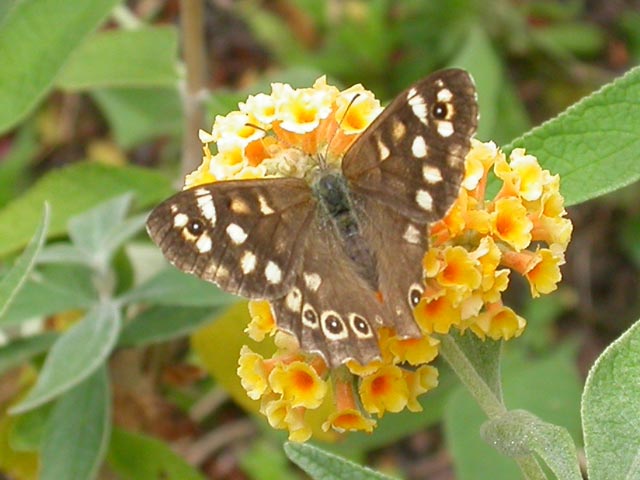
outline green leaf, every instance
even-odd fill
[[[97,266],[102,269],[106,268],[112,257],[122,244],[142,229],[146,220],[146,213],[126,220],[127,213],[131,206],[134,197],[130,192],[101,203],[95,207],[72,218],[68,223],[69,235],[74,245],[87,261],[89,265]]]
[[[122,346],[138,346],[165,341],[188,334],[201,325],[210,320],[220,311],[220,307],[151,307],[133,318],[123,329],[118,343]]]
[[[138,480],[156,480],[160,479],[173,480],[204,480],[203,476],[175,453],[165,444],[155,439],[145,436],[124,431],[120,429],[113,429],[108,455],[108,462],[112,469],[120,476],[125,479]]]
[[[104,303],[95,306],[84,318],[62,335],[50,350],[36,383],[23,400],[17,405],[11,408],[10,413],[15,414],[24,412],[40,406],[76,386],[103,365],[111,351],[119,334],[121,320],[119,311],[112,304]]]
[[[291,465],[284,453],[281,449],[275,447],[274,442],[258,441],[253,444],[250,449],[243,453],[240,462],[243,471],[248,474],[250,480],[300,480],[299,474],[293,472]]]
[[[522,410],[514,410],[505,413],[500,417],[487,421],[482,425],[481,434],[484,440],[503,454],[513,458],[536,453],[542,458],[557,478],[565,480],[582,480],[575,447],[571,437],[566,429],[543,421],[529,412]]]
[[[97,293],[91,280],[91,272],[87,267],[74,265],[53,265],[38,268],[33,274],[25,286],[18,294],[12,306],[0,321],[0,326],[17,325],[35,317],[39,317],[73,309],[82,309],[89,308],[97,299]]]
[[[108,445],[111,427],[110,420],[111,414],[110,409],[111,401],[106,370],[103,366],[59,399],[49,417],[42,440],[40,480],[89,480],[96,477]]]
[[[361,480],[377,479],[382,480],[389,480],[392,478],[365,467],[362,467],[354,463],[310,445],[306,444],[299,444],[287,442],[284,445],[285,452],[290,459],[307,473],[315,480],[333,480],[338,479]]]
[[[176,70],[178,38],[175,27],[162,26],[164,27],[147,27],[135,30],[110,30],[97,33],[81,45],[73,54],[55,82],[58,86],[67,90],[80,90],[99,87],[123,87],[176,86],[178,79]]]
[[[504,395],[507,407],[517,409],[524,409],[533,413],[546,421],[567,428],[574,439],[579,438],[580,430],[578,411],[581,385],[575,367],[575,360],[572,352],[565,348],[547,358],[535,361],[529,358],[513,360],[510,355],[503,355],[503,383]],[[482,472],[482,478],[489,478],[493,480],[511,480],[521,477],[520,470],[512,460],[502,455],[480,438],[480,426],[486,421],[486,417],[469,394],[461,388],[451,398],[445,410],[444,427],[448,447],[455,466],[455,477],[459,480],[478,480],[478,472]]]
[[[637,354],[640,350],[640,321],[636,323],[609,346],[599,357],[589,372],[582,398],[582,415],[588,475],[591,480],[614,479],[631,479],[640,477],[640,427],[638,423],[640,415],[640,358]]]
[[[118,0],[97,0],[79,3],[66,0],[22,0],[9,10],[0,25],[0,57],[2,61],[0,72],[0,132],[6,131],[25,117],[52,86],[56,76],[83,39],[97,27],[118,2]]]
[[[14,340],[7,345],[0,348],[0,376],[9,369],[26,362],[33,357],[45,352],[49,349],[56,339],[58,335],[51,333],[45,333],[45,334]]]
[[[44,207],[44,211],[41,222],[37,229],[28,246],[9,271],[0,281],[0,325],[2,320],[16,296],[25,283],[36,262],[36,259],[44,243],[49,225],[49,206],[45,202]]]
[[[635,68],[622,77],[609,84],[571,107],[557,117],[530,131],[503,148],[507,152],[517,147],[526,147],[527,152],[537,156],[541,164],[553,174],[559,174],[561,179],[561,190],[568,205],[579,203],[617,189],[636,181],[640,178],[640,163],[636,154],[640,149],[640,111],[637,107],[640,97],[640,68]]]
[[[118,144],[124,148],[130,148],[150,139],[165,135],[179,138],[182,133],[182,107],[177,88],[107,88],[93,91],[91,95],[106,116]]]
[[[167,178],[160,174],[146,169],[135,167],[114,167],[93,163],[80,163],[52,171],[38,181],[27,192],[0,211],[0,257],[23,247],[34,231],[38,222],[43,202],[47,200],[51,205],[52,213],[49,236],[56,236],[66,232],[67,223],[70,218],[92,207],[109,198],[131,191],[135,193],[137,204],[141,207],[152,205],[169,196],[173,191]]]
[[[238,297],[225,293],[216,286],[189,274],[184,273],[175,268],[171,267],[162,270],[146,282],[126,293],[119,301],[126,303],[145,302],[158,305],[200,307],[204,306],[212,306],[216,307],[230,305],[238,301]]]

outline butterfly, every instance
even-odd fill
[[[340,168],[331,168],[323,161],[314,178],[274,178],[222,181],[194,187],[173,195],[154,209],[147,220],[147,232],[173,266],[213,283],[228,292],[253,299],[268,299],[278,328],[295,335],[303,352],[319,354],[333,368],[353,359],[363,365],[380,357],[378,338],[380,329],[386,326],[402,338],[418,338],[422,334],[412,315],[424,292],[422,259],[427,249],[427,225],[443,217],[457,198],[464,173],[464,160],[477,125],[478,108],[474,83],[467,71],[447,68],[420,80],[398,95],[344,153]]]

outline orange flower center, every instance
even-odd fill
[[[388,380],[385,376],[381,376],[374,379],[371,384],[371,391],[373,395],[385,395],[389,388],[389,384]]]
[[[293,381],[298,388],[298,389],[306,391],[310,390],[314,386],[314,381],[312,377],[307,373],[302,371],[297,371],[294,376]]]

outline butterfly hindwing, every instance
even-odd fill
[[[302,261],[302,249],[316,203],[306,182],[292,178],[218,182],[192,188],[178,193],[155,208],[147,220],[147,228],[152,239],[158,244],[166,258],[179,269],[220,285],[223,290],[250,298],[268,299],[281,296],[288,292]]]
[[[381,323],[385,308],[369,285],[354,269],[351,260],[346,256],[336,233],[319,215],[311,225],[306,241],[300,273],[294,282],[293,287],[285,297],[271,302],[278,327],[295,335],[304,351],[321,354],[330,365],[337,366],[351,358],[365,364],[380,356],[377,340],[377,331]]]
[[[468,73],[457,68],[437,72],[413,85],[395,98],[346,153],[342,163],[343,172],[354,191],[358,191],[404,215],[423,224],[434,221],[443,217],[457,196],[464,171],[464,159],[470,147],[470,139],[477,125],[477,104],[474,84]]]

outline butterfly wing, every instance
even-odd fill
[[[303,257],[303,249],[316,204],[307,182],[294,178],[283,178],[218,182],[196,187],[180,192],[166,200],[152,211],[147,221],[148,233],[170,262],[181,270],[217,284],[225,291],[255,299],[269,299],[283,296],[291,289]]]
[[[317,214],[316,219],[312,222],[303,252],[300,273],[286,296],[271,302],[278,327],[293,334],[298,340],[302,349],[307,352],[320,354],[332,366],[338,366],[351,358],[365,364],[380,356],[376,331],[383,322],[382,317],[387,311],[367,282],[355,270],[352,262],[347,256],[333,226],[321,214]]]
[[[406,217],[424,225],[443,217],[457,196],[464,171],[464,159],[470,147],[470,139],[477,127],[477,104],[474,83],[467,72],[457,69],[450,69],[437,72],[418,82],[395,98],[392,102],[368,128],[344,156],[342,168],[352,190],[362,193]]]
[[[343,172],[348,181],[363,240],[375,254],[379,288],[387,313],[382,318],[384,324],[394,328],[397,334],[403,337],[415,337],[420,334],[412,313],[423,292],[423,278],[422,259],[427,248],[426,225],[443,217],[457,197],[464,170],[464,159],[470,148],[470,139],[477,126],[477,107],[475,89],[471,77],[463,70],[451,69],[438,72],[415,84],[397,97],[364,133],[346,154],[343,160]]]

